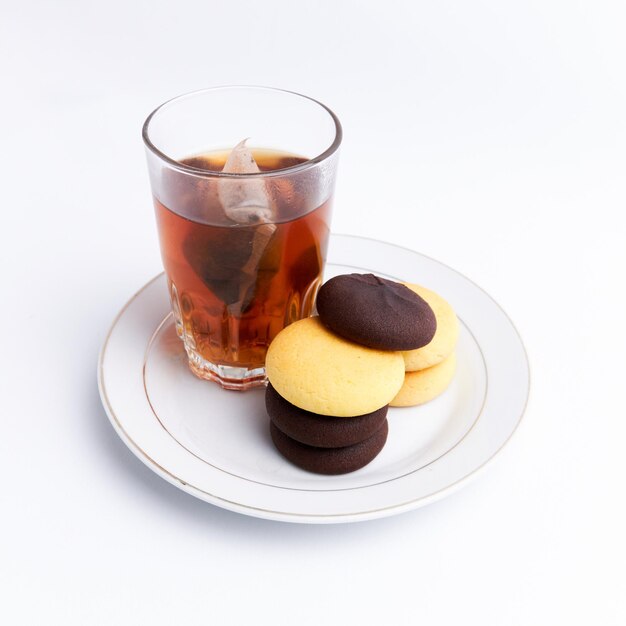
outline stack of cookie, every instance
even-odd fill
[[[414,406],[426,403],[441,394],[449,385],[455,373],[456,361],[455,349],[459,333],[459,324],[458,319],[451,305],[437,293],[415,284],[405,283],[405,285],[423,299],[433,311],[436,319],[436,331],[429,343],[420,348],[402,352],[406,371],[404,385],[390,404],[394,407]]]
[[[266,397],[272,438],[278,450],[291,462],[310,471],[326,474],[341,474],[359,469],[375,458],[386,442],[388,427],[386,417],[388,405],[398,397],[404,387],[406,362],[412,352],[427,346],[436,335],[436,317],[428,303],[414,291],[403,285],[371,275],[350,274],[336,277],[325,283],[318,294],[317,305],[319,316],[302,320],[287,327],[271,343],[266,360],[266,370],[269,381]]]

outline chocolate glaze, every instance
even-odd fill
[[[275,426],[285,434],[295,440],[308,445],[325,448],[343,447],[357,443],[371,437],[381,426],[386,417],[388,405],[368,414],[352,417],[337,417],[321,415],[301,409],[286,400],[268,383],[265,398],[267,412]]]
[[[270,433],[275,446],[286,459],[305,470],[316,473],[331,475],[342,474],[354,471],[363,467],[373,460],[383,448],[387,438],[388,430],[388,423],[386,418],[380,428],[369,438],[356,444],[349,446],[334,448],[322,448],[306,445],[295,440],[282,433],[270,420]]]
[[[387,350],[410,350],[422,347],[431,341],[436,331],[436,319],[432,310],[425,300],[402,284],[378,277],[372,274],[347,274],[332,278],[321,287],[317,296],[317,309],[322,323],[333,332],[347,339],[372,348]]]

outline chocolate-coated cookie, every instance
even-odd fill
[[[275,426],[285,434],[295,440],[308,445],[325,448],[331,448],[347,446],[360,442],[372,436],[381,426],[386,417],[388,405],[370,413],[354,417],[337,417],[321,415],[304,410],[292,404],[286,400],[269,384],[266,391],[265,400],[267,412]]]
[[[282,433],[270,420],[270,430],[272,439],[279,452],[289,461],[305,470],[316,473],[329,475],[336,474],[342,474],[354,471],[363,467],[373,460],[383,448],[388,434],[388,424],[386,418],[380,428],[368,439],[350,446],[334,448],[322,448],[306,445],[295,440]]]
[[[432,339],[436,330],[436,318],[428,303],[406,286],[371,274],[347,274],[333,277],[321,287],[317,296],[317,309],[322,323],[333,332],[351,341],[373,348],[383,350],[413,350],[428,344]]]

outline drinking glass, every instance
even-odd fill
[[[266,87],[232,86],[206,89],[172,99],[155,109],[144,123],[143,132],[161,251],[177,333],[183,342],[192,372],[201,378],[218,382],[225,388],[243,390],[265,383],[264,360],[269,343],[284,326],[311,314],[323,274],[329,234],[333,193],[342,132],[339,120],[329,108],[311,98],[296,93]]]

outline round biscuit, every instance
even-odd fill
[[[373,349],[352,342],[335,335],[322,324],[317,316],[297,321],[283,329],[270,344],[266,358],[266,374],[273,387],[285,400],[302,409],[321,415],[341,417],[351,417],[373,412],[389,403],[401,388],[404,380],[404,362],[401,353]]]
[[[269,382],[266,391],[265,398],[266,410],[275,426],[292,439],[311,446],[326,448],[332,448],[352,445],[368,438],[376,432],[386,418],[388,405],[368,414],[346,418],[347,417],[322,416],[299,408],[282,398]]]
[[[372,461],[384,447],[388,433],[388,423],[386,418],[380,427],[368,438],[358,443],[344,447],[332,448],[320,448],[303,444],[285,435],[274,423],[270,421],[270,432],[273,443],[277,449],[287,460],[305,470],[316,473],[331,475],[343,474],[358,470]]]
[[[354,273],[335,276],[322,285],[317,295],[316,306],[320,319],[325,326],[335,333],[349,340],[375,349],[390,350],[406,350],[417,349],[424,346],[432,340],[436,329],[436,319],[433,311],[426,301],[404,284],[393,281],[371,274],[361,274]]]
[[[436,293],[419,285],[407,283],[404,284],[429,304],[435,315],[437,325],[434,336],[428,344],[420,348],[402,352],[405,363],[405,368],[407,372],[417,371],[431,367],[441,362],[452,354],[457,343],[459,332],[459,321],[452,307],[446,300]]]
[[[403,386],[389,405],[393,407],[401,407],[414,406],[426,403],[443,393],[452,381],[456,368],[456,356],[454,352],[441,362],[429,368],[413,372],[406,372]]]

